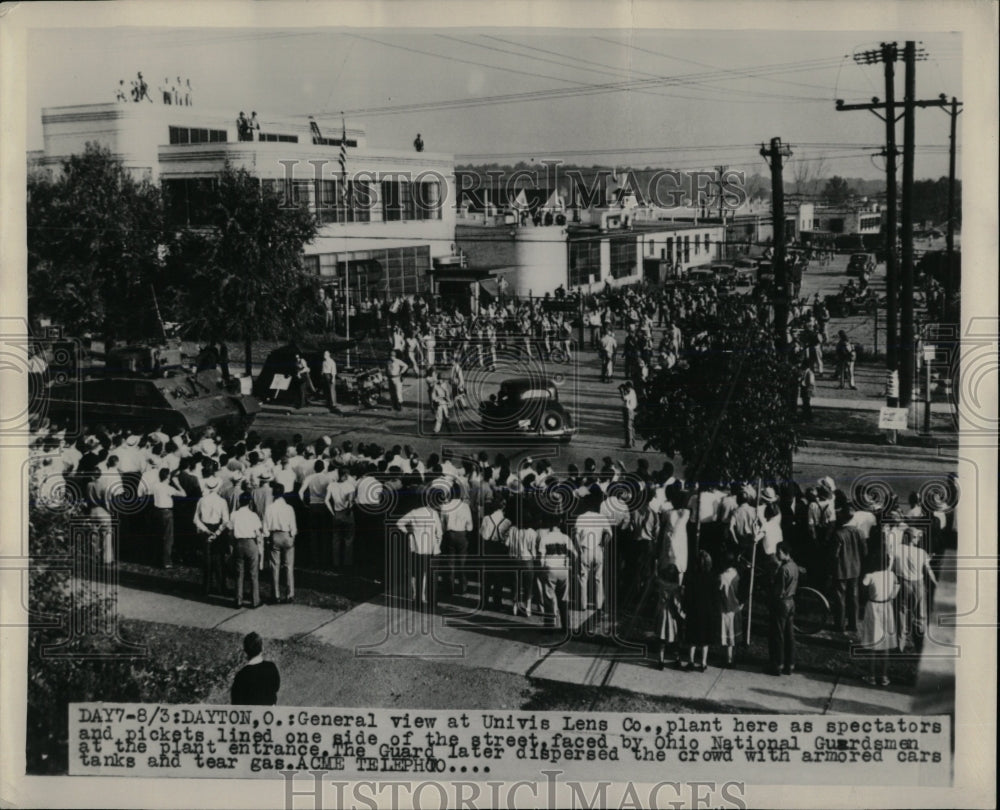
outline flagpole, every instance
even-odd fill
[[[339,152],[339,160],[341,171],[341,208],[343,212],[345,224],[348,218],[347,213],[348,198],[347,191],[346,152],[346,121],[342,110],[342,134]],[[345,300],[345,337],[348,342],[346,353],[347,366],[350,367],[351,361],[350,342],[350,282],[349,273],[350,259],[345,257],[345,274],[344,278]]]

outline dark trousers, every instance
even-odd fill
[[[795,658],[794,651],[795,644],[794,625],[795,606],[793,599],[784,599],[772,603],[769,613],[769,651],[771,668],[777,671],[794,667]]]
[[[181,499],[175,505],[175,545],[180,562],[189,564],[197,561],[198,554],[198,539],[194,529],[193,520],[195,506],[191,499]]]
[[[486,568],[484,572],[485,586],[482,601],[483,606],[487,607],[491,606],[497,610],[502,609],[504,585],[511,582],[512,576],[510,571],[502,569],[508,565],[508,553],[506,548],[502,543],[495,541],[483,541],[483,555],[489,558],[486,562]]]
[[[309,502],[308,507],[309,526],[308,541],[303,556],[306,564],[314,567],[328,563],[324,552],[328,546],[330,533],[330,514],[324,502]]]
[[[857,630],[859,609],[858,600],[858,585],[857,576],[846,579],[834,579],[834,619],[836,627],[842,631],[846,629],[853,631]]]
[[[164,567],[172,565],[172,557],[174,542],[174,517],[172,508],[155,508],[155,516],[161,540],[161,565]]]
[[[812,394],[805,391],[800,392],[802,403],[802,417],[806,420],[812,420],[813,416],[811,406]]]
[[[337,512],[332,517],[332,564],[334,568],[354,566],[354,549],[355,525],[353,513],[349,510]]]
[[[465,594],[468,584],[467,573],[464,566],[468,555],[469,542],[467,531],[446,531],[443,538],[443,552],[447,557],[449,574],[446,589],[447,593],[456,593],[454,585],[458,582],[457,595],[461,596]]]
[[[209,541],[209,535],[201,535],[204,550],[203,569],[203,591],[205,595],[218,594],[226,594],[226,561],[229,555],[229,539],[227,534],[224,532],[213,540]],[[207,526],[214,532],[219,526]]]

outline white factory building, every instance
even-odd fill
[[[688,268],[721,258],[725,230],[719,222],[701,223],[697,218],[673,219],[669,210],[637,205],[627,199],[616,200],[613,204],[573,210],[560,205],[550,190],[537,189],[534,196],[541,202],[528,214],[514,202],[507,209],[485,200],[483,205],[461,206],[455,240],[471,268],[486,270],[495,278],[504,279],[511,294],[540,296],[560,288],[598,291],[607,286],[627,286],[643,280],[658,282],[685,272]]]
[[[354,296],[371,297],[432,291],[435,267],[454,265],[455,195],[452,155],[419,151],[412,147],[393,149],[369,146],[366,129],[342,118],[261,116],[249,133],[238,124],[239,109],[223,112],[146,101],[45,108],[42,113],[44,149],[28,155],[32,167],[58,167],[65,158],[84,151],[87,141],[105,146],[137,175],[162,184],[168,203],[168,216],[177,227],[197,227],[204,190],[227,162],[236,168],[244,168],[282,193],[290,179],[295,201],[306,200],[322,221],[318,236],[304,251],[307,265],[333,289],[342,289],[346,279]],[[340,156],[342,139],[346,154],[347,195],[342,194]]]

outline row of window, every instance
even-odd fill
[[[221,130],[183,127],[169,126],[169,141],[170,145],[185,144],[214,143],[227,143],[227,130]]]
[[[601,239],[569,241],[569,277],[568,281],[570,286],[582,286],[599,281],[601,277]],[[609,272],[611,277],[617,279],[628,277],[636,273],[638,254],[638,248],[635,240],[610,240],[610,251]]]
[[[298,143],[298,135],[289,135],[269,133],[259,132],[257,138],[258,141],[265,142],[275,142]]]
[[[427,292],[430,286],[429,282],[431,266],[430,246],[423,245],[380,250],[356,251],[345,254],[328,253],[305,256],[304,263],[307,270],[320,277],[334,296],[343,294],[345,283],[349,285],[351,298],[356,301],[385,296],[393,297]]]
[[[376,183],[364,181],[349,181],[345,184],[338,180],[303,180],[291,181],[263,179],[260,186],[284,197],[286,204],[306,206],[314,212],[321,224],[372,222],[372,211],[380,208],[383,222],[442,220],[442,207],[439,182],[416,183],[405,181],[382,181],[380,196],[376,197]],[[207,221],[211,193],[215,183],[214,178],[194,178],[190,179],[169,179],[163,181],[170,220],[177,226],[199,226]]]
[[[340,146],[343,140],[339,138],[330,138],[318,136],[314,136],[311,142],[315,145],[319,145]],[[357,141],[354,139],[347,139],[343,141],[345,146],[350,147],[357,147]]]
[[[372,209],[381,208],[382,221],[418,221],[443,219],[440,182],[414,182],[403,180],[385,180],[378,184],[381,193],[376,197],[376,183],[366,181],[347,181],[346,185],[340,180],[264,180],[262,184],[278,193],[284,193],[286,201],[296,205],[305,205],[314,210],[322,223],[370,222]]]

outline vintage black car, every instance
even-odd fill
[[[513,436],[534,436],[568,442],[577,432],[569,412],[559,401],[557,384],[551,378],[537,377],[517,377],[504,380],[500,385],[498,393],[480,404],[479,411],[484,429]]]
[[[875,269],[875,257],[869,253],[856,253],[851,255],[846,272],[847,276],[863,277],[868,280]]]

